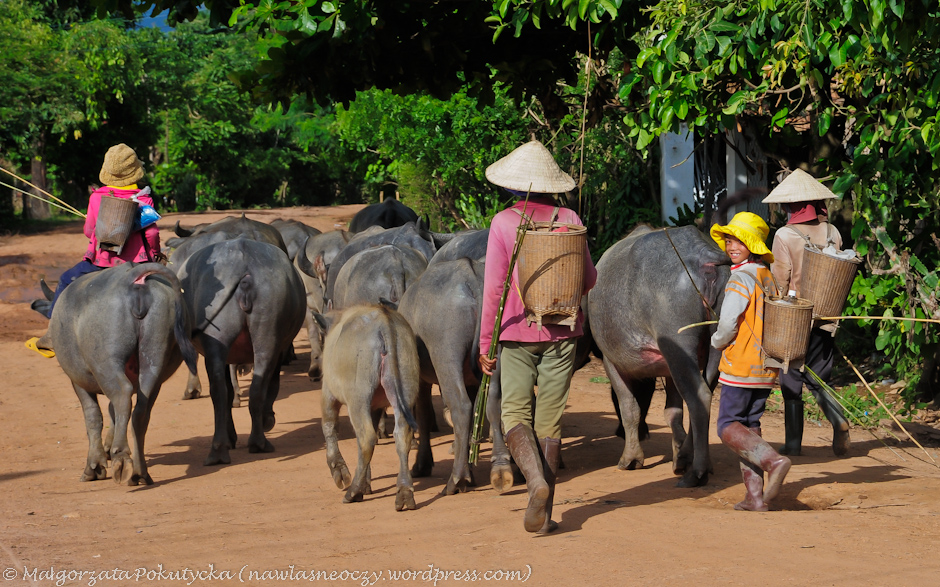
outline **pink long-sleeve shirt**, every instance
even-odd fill
[[[525,202],[519,201],[509,208],[500,212],[493,218],[488,239],[484,279],[483,302],[481,319],[480,354],[487,354],[491,341],[499,303],[521,217],[514,209],[522,212]],[[529,342],[556,341],[583,335],[583,313],[579,311],[575,330],[566,325],[544,324],[540,330],[536,323],[527,324],[524,307],[518,285],[518,267],[514,267],[510,289],[502,317],[499,340],[504,341]],[[549,221],[556,204],[551,197],[530,197],[524,212],[535,221]],[[586,243],[584,249],[584,293],[588,292],[596,282],[597,274]],[[581,220],[574,211],[561,207],[558,211],[557,221],[568,224],[583,225]]]
[[[119,188],[108,186],[104,186],[94,191],[90,196],[86,220],[84,226],[84,233],[90,242],[84,257],[93,264],[100,267],[110,267],[131,261],[137,263],[152,261],[152,256],[160,251],[159,230],[155,224],[151,224],[142,231],[135,231],[129,235],[120,255],[104,249],[97,250],[98,241],[95,236],[95,228],[101,203],[101,196],[107,195],[125,199],[129,199],[141,191],[134,186]],[[137,198],[141,203],[153,206],[153,199],[146,195],[142,195]],[[146,238],[151,252],[149,257],[142,238]]]

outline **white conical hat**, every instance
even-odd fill
[[[762,200],[763,203],[790,203],[808,201],[815,201],[836,198],[835,194],[819,181],[798,167],[774,188],[767,197]]]
[[[528,192],[553,194],[567,192],[575,188],[576,184],[572,177],[560,169],[550,152],[538,141],[534,140],[515,149],[511,153],[489,166],[485,172],[486,178],[493,184],[509,189]]]

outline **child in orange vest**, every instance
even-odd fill
[[[773,256],[765,243],[770,229],[764,220],[751,212],[742,212],[735,215],[727,226],[713,226],[709,234],[732,259],[732,273],[725,290],[718,327],[711,340],[712,346],[722,351],[719,380],[722,385],[719,404],[717,431],[721,441],[741,457],[740,466],[746,490],[745,500],[733,506],[738,510],[767,511],[769,502],[777,495],[791,464],[789,459],[777,453],[761,436],[760,420],[777,374],[776,369],[764,369],[761,348],[763,329],[764,291],[776,293],[771,272],[767,265],[773,262]],[[766,485],[763,476],[764,472],[769,473]]]

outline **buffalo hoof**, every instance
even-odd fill
[[[618,463],[618,469],[623,470],[635,470],[644,468],[644,463],[645,459],[642,457],[635,457],[631,459],[626,457],[622,457]]]
[[[131,482],[135,474],[133,459],[129,456],[112,456],[112,465],[111,476],[117,484],[126,485],[137,485]]]
[[[699,475],[690,469],[683,475],[677,483],[675,487],[682,488],[692,488],[706,485],[708,480],[708,472]]]
[[[211,466],[221,464],[230,464],[231,460],[229,450],[228,448],[212,448],[204,462],[204,466]]]
[[[241,400],[240,396],[237,392],[235,395],[234,393],[233,399],[231,405],[232,408],[240,408],[241,406]]]
[[[445,495],[454,495],[458,493],[463,493],[469,491],[470,487],[474,486],[475,484],[472,474],[469,472],[464,475],[460,476],[451,475],[445,487],[440,494]]]
[[[263,443],[251,443],[248,448],[250,453],[267,453],[274,452],[275,448],[273,444],[269,441],[267,439],[263,439]]]
[[[686,473],[690,468],[692,459],[682,454],[679,454],[674,457],[672,465],[672,470],[675,475],[682,475]]]
[[[331,468],[331,472],[334,482],[339,489],[346,489],[350,487],[352,480],[349,470],[345,463],[340,463],[335,467]]]
[[[395,506],[396,511],[417,510],[414,498],[414,492],[413,488],[407,487],[403,487],[398,489]]]
[[[308,377],[310,381],[317,382],[321,380],[322,374],[319,368],[314,369],[312,367],[308,372]]]
[[[272,411],[272,413],[263,415],[262,423],[264,432],[269,432],[274,428],[276,421],[275,415]]]
[[[416,462],[411,470],[412,477],[416,477],[421,478],[430,476],[432,473],[433,465],[433,461],[429,463]]]
[[[509,464],[496,464],[494,463],[491,468],[490,475],[491,484],[497,493],[501,495],[507,493],[514,486],[514,477],[512,469]]]
[[[185,390],[183,393],[182,399],[185,400],[197,399],[197,398],[201,397],[201,390],[197,389],[191,390]]]
[[[354,491],[350,488],[344,496],[342,502],[347,503],[362,502],[364,496],[362,492],[358,491]]]
[[[101,464],[96,464],[94,467],[89,464],[84,471],[80,480],[83,482],[102,480],[107,479],[107,469],[105,465]]]

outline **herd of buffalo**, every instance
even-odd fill
[[[184,361],[191,374],[183,398],[197,397],[201,390],[195,367],[199,353],[204,357],[214,415],[214,433],[205,465],[228,464],[237,438],[231,410],[240,403],[235,366],[251,366],[248,399],[251,427],[247,445],[250,453],[275,450],[264,434],[274,427],[281,366],[293,356],[292,341],[305,324],[310,342],[309,378],[322,380],[322,423],[330,472],[350,503],[371,492],[370,462],[385,408],[393,408],[395,443],[400,459],[395,510],[415,509],[412,476],[428,476],[434,464],[429,439],[435,422],[430,387],[437,384],[454,428],[454,462],[443,493],[463,492],[475,483],[469,459],[472,405],[482,374],[478,365],[480,318],[488,230],[470,230],[453,234],[432,233],[414,212],[393,199],[364,208],[351,221],[348,229],[323,233],[294,220],[261,223],[241,215],[190,228],[176,227],[177,237],[166,242],[170,264],[127,264],[81,278],[64,290],[46,335],[82,404],[90,446],[82,481],[104,479],[109,473],[117,482],[131,485],[152,483],[144,457],[144,442],[151,411],[161,386]],[[603,359],[624,429],[625,445],[619,468],[643,467],[644,456],[639,441],[649,434],[645,421],[657,377],[665,377],[666,420],[673,432],[673,467],[683,488],[705,484],[709,472],[708,437],[709,408],[717,374],[717,355],[709,346],[710,327],[680,328],[709,319],[709,308],[719,307],[730,269],[728,256],[695,227],[654,229],[642,225],[607,251],[597,265],[598,283],[582,302],[588,328],[578,345],[581,365],[591,352]],[[498,424],[492,430],[491,483],[500,494],[512,487],[514,471]],[[351,475],[337,444],[336,423],[340,405],[346,405],[359,447],[357,471]],[[487,418],[499,423],[499,369],[490,386]],[[103,420],[96,394],[108,397],[112,424],[102,441]],[[417,428],[417,458],[410,469],[407,462]],[[691,426],[688,435],[683,426],[684,405],[688,406]],[[129,421],[135,437],[132,448],[127,438]]]

